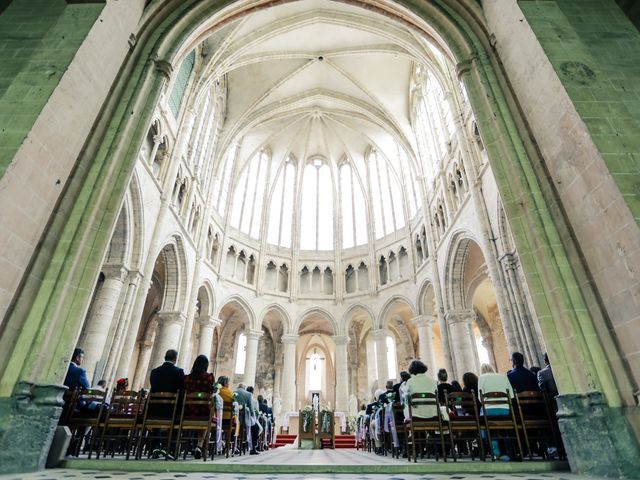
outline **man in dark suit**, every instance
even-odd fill
[[[184,373],[183,369],[175,366],[177,360],[178,354],[177,350],[169,349],[165,355],[165,362],[160,366],[152,370],[150,376],[150,393],[162,392],[175,393],[182,389],[184,378]],[[155,416],[168,417],[172,416],[173,410],[170,405],[155,405],[153,409],[150,408],[149,414]]]
[[[86,370],[80,367],[84,356],[84,350],[75,347],[64,382],[65,387],[66,386],[71,390],[79,388],[85,390],[90,389],[90,384],[86,374]]]
[[[165,353],[165,362],[160,366],[151,371],[150,380],[151,387],[150,390],[151,393],[162,392],[168,392],[175,393],[182,388],[184,379],[184,373],[183,369],[175,366],[177,359],[178,353],[176,350],[170,349]]]
[[[541,391],[546,392],[550,398],[554,398],[558,395],[558,391],[557,387],[552,371],[548,355],[549,354],[545,353],[544,358],[545,367],[538,372],[537,375],[538,385]],[[555,400],[553,403],[555,407]]]
[[[507,374],[509,381],[515,392],[532,391],[538,391],[538,382],[535,374],[526,368],[524,366],[524,356],[519,352],[514,352],[511,357],[513,368]]]

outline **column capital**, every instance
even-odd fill
[[[389,335],[386,329],[382,328],[382,329],[373,330],[372,329],[371,334],[374,340],[385,340],[388,335]]]
[[[519,265],[519,260],[517,254],[514,252],[510,252],[504,254],[500,259],[500,261],[507,270],[516,270]]]
[[[456,73],[459,80],[462,80],[466,75],[470,73],[473,68],[477,66],[476,63],[478,56],[475,52],[466,59],[460,61],[456,66]]]
[[[183,325],[185,321],[186,317],[182,312],[164,311],[166,312],[159,312],[155,315],[157,315],[159,325],[169,325],[174,324]]]
[[[140,349],[144,350],[149,349],[153,346],[153,342],[148,340],[141,340],[138,342]]]
[[[262,330],[258,330],[248,329],[243,332],[247,336],[247,340],[256,339],[254,340],[259,340],[259,339],[263,334]]]
[[[197,323],[201,325],[201,326],[210,327],[214,328],[220,325],[221,325],[222,321],[219,319],[211,315],[202,315],[196,318]]]
[[[106,279],[115,279],[124,282],[124,280],[128,274],[128,270],[122,265],[103,264],[101,271],[104,275]]]
[[[469,324],[477,317],[474,311],[469,309],[465,309],[463,310],[451,310],[445,313],[445,318],[447,323],[450,324],[466,323]]]
[[[283,335],[281,338],[281,343],[284,345],[296,345],[299,337],[296,335]]]
[[[436,319],[437,318],[431,315],[420,315],[415,317],[411,320],[411,321],[415,327],[420,328],[424,327],[428,327],[434,323]]]
[[[345,346],[349,343],[350,339],[347,335],[337,335],[332,337],[334,342],[336,346]]]

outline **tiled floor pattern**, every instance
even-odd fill
[[[302,475],[296,474],[264,475],[256,474],[248,475],[204,473],[149,473],[108,472],[85,470],[53,469],[36,473],[17,476],[0,476],[0,479],[23,480],[59,480],[102,479],[125,480],[193,480],[207,479],[214,480],[580,480],[581,477],[570,474],[555,474],[551,473],[539,474],[514,474],[508,475],[500,474],[492,475],[488,474],[476,475],[414,475],[410,474],[392,475],[372,475],[320,474]]]

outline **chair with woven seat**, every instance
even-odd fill
[[[412,458],[415,464],[417,461],[416,445],[424,445],[426,449],[432,443],[435,447],[435,456],[437,461],[442,453],[443,459],[446,463],[446,454],[444,436],[444,429],[446,426],[442,420],[440,407],[437,395],[434,393],[428,393],[413,393],[409,398],[409,414],[410,418],[408,423],[409,437],[407,443],[407,447],[411,444],[411,454],[407,456],[410,462]],[[413,412],[416,407],[433,407],[437,413],[434,417],[428,418],[415,417]],[[423,434],[425,439],[418,439],[418,434]]]
[[[480,389],[480,396],[483,407],[484,430],[486,431],[492,461],[496,461],[496,457],[491,446],[493,440],[502,439],[515,440],[517,445],[517,453],[522,459],[522,447],[514,410],[512,404],[512,398],[509,390],[502,392],[484,392]],[[502,415],[489,415],[488,412],[492,407],[496,408],[507,409],[509,413]]]
[[[182,406],[178,424],[178,431],[176,439],[175,456],[175,460],[179,457],[181,446],[184,441],[183,434],[186,432],[204,432],[204,438],[201,447],[203,461],[206,461],[209,454],[209,449],[207,448],[213,425],[214,407],[213,398],[212,394],[204,392],[192,392],[194,393],[185,394],[182,401]],[[183,457],[186,458],[187,448],[184,449]],[[190,438],[186,441],[193,441]],[[198,441],[196,438],[196,448]]]
[[[403,449],[408,456],[408,449],[407,445],[408,437],[408,426],[404,422],[404,408],[399,404],[394,404],[392,408],[392,413],[394,417],[395,425],[399,444],[401,447],[394,452],[396,458],[399,458]]]
[[[140,459],[143,451],[143,447],[147,447],[147,453],[148,457],[152,457],[152,448],[156,442],[166,438],[165,460],[169,459],[169,452],[175,426],[176,415],[178,404],[179,392],[174,393],[170,392],[155,392],[149,394],[145,405],[143,419],[137,444],[135,458]]]
[[[113,458],[117,450],[124,452],[128,461],[133,446],[135,446],[136,439],[142,419],[142,414],[144,410],[144,402],[141,395],[137,392],[133,391],[125,391],[113,395],[109,405],[106,409],[106,417],[97,450],[97,459],[100,455],[100,453],[104,448],[105,454],[110,453]]]
[[[531,443],[535,441],[541,443],[541,453],[543,458],[547,457],[547,445],[549,440],[553,440],[555,448],[559,447],[559,440],[550,413],[549,404],[543,392],[535,391],[525,391],[516,393],[516,402],[518,413],[519,424],[522,428],[526,448],[530,459],[534,458]]]
[[[95,440],[104,424],[102,421],[105,402],[107,393],[100,390],[93,390],[89,389],[77,393],[67,424],[72,434],[70,452],[77,457],[80,453],[81,447],[84,440],[85,450],[88,450],[88,457],[90,460],[93,450]]]
[[[449,411],[449,427],[452,457],[456,462],[459,455],[455,445],[465,441],[472,460],[475,458],[472,441],[477,441],[480,459],[484,461],[484,451],[480,426],[480,420],[476,395],[472,392],[453,392],[446,396],[447,407]]]

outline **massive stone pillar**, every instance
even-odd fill
[[[372,336],[374,340],[376,349],[376,361],[378,377],[378,388],[384,388],[386,382],[389,376],[388,367],[387,350],[386,339],[388,335],[387,331],[383,329],[372,331]]]
[[[281,389],[282,407],[282,412],[287,412],[295,410],[296,376],[296,348],[298,337],[295,335],[284,335],[281,340],[283,347],[283,358],[282,381]]]
[[[262,331],[253,330],[249,330],[245,333],[247,338],[245,364],[244,383],[248,386],[254,385],[256,372],[258,347],[259,339],[262,335]]]
[[[449,327],[450,338],[452,346],[452,354],[454,362],[454,378],[462,378],[463,373],[470,372],[478,372],[478,366],[477,353],[474,339],[471,324],[475,317],[473,310],[452,310],[446,313],[446,320]]]
[[[412,321],[417,330],[419,339],[419,355],[421,360],[426,363],[430,370],[434,370],[436,366],[435,354],[433,346],[433,334],[432,325],[434,321],[434,317],[429,315],[422,315],[412,319]]]
[[[128,272],[123,266],[105,265],[102,269],[105,279],[95,303],[93,313],[87,321],[85,329],[84,341],[81,347],[85,350],[85,354],[83,367],[87,370],[87,378],[93,383],[92,379],[96,371],[97,363],[101,360],[111,325],[116,314],[116,310],[126,276]],[[102,376],[103,367],[97,372]]]
[[[149,370],[161,365],[164,361],[164,357],[167,350],[172,349],[178,350],[179,346],[181,332],[185,319],[185,315],[181,312],[158,312],[158,328],[154,343],[154,347]]]
[[[221,321],[210,316],[202,316],[197,319],[200,326],[200,334],[197,355],[203,354],[210,358],[211,353],[214,333],[214,329],[221,324]]]
[[[337,411],[348,412],[348,402],[349,394],[348,390],[349,376],[347,361],[347,346],[350,339],[346,336],[334,336],[333,338],[336,349],[335,354],[336,386],[335,409]]]

